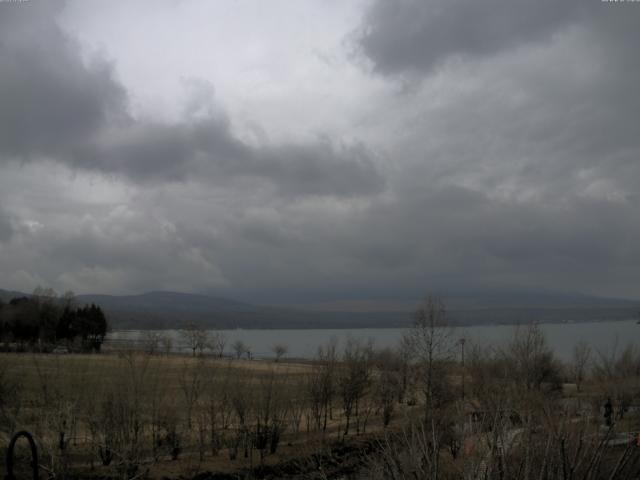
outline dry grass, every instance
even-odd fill
[[[306,402],[305,381],[314,370],[313,364],[286,361],[234,360],[171,355],[167,356],[127,352],[106,354],[69,355],[0,353],[0,370],[19,387],[16,400],[20,407],[15,412],[15,426],[0,425],[0,446],[8,443],[8,432],[23,429],[33,432],[39,441],[44,463],[50,463],[52,468],[60,468],[63,456],[75,471],[93,475],[114,475],[114,466],[102,466],[96,453],[98,442],[89,424],[103,413],[105,399],[111,396],[126,398],[127,407],[132,409],[144,425],[139,441],[141,471],[148,469],[151,477],[175,477],[205,471],[236,472],[252,468],[260,464],[273,465],[288,460],[309,457],[327,442],[341,440],[344,422],[337,397],[325,432],[315,431],[305,415],[301,416],[298,433],[291,426],[291,403]],[[207,416],[212,402],[229,415],[229,424],[223,429],[219,424],[220,434],[229,441],[240,429],[235,402],[246,402],[247,427],[251,430],[267,408],[273,409],[268,415],[282,415],[286,425],[277,452],[261,459],[258,451],[249,447],[248,457],[240,445],[237,458],[231,462],[229,444],[223,443],[217,456],[211,454],[208,433],[203,446],[199,434],[200,425],[209,426]],[[181,455],[173,461],[164,445],[153,459],[151,423],[162,424],[158,416],[174,421],[180,436]],[[198,392],[192,406],[192,424],[188,426],[187,413],[188,394],[194,387]],[[370,432],[381,428],[380,422],[371,411],[368,428]],[[64,454],[58,449],[58,436],[63,430],[68,444]],[[273,405],[266,408],[264,402],[269,394]],[[203,456],[199,452],[201,448],[205,449]]]
[[[138,353],[128,353],[124,354],[115,352],[111,354],[63,354],[59,355],[32,353],[17,354],[13,353],[0,353],[0,364],[11,370],[15,375],[20,376],[25,386],[33,386],[42,374],[67,377],[87,371],[92,374],[105,378],[117,372],[122,363],[123,356],[132,356],[147,362],[152,369],[155,367],[162,368],[171,379],[177,377],[185,366],[195,365],[202,362],[202,357],[194,357],[183,355],[149,355]],[[253,373],[303,374],[311,372],[312,364],[282,361],[278,362],[258,360],[242,360],[219,359],[205,356],[205,361],[212,366],[231,368]]]

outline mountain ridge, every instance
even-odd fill
[[[402,327],[409,326],[420,301],[381,301],[369,299],[302,304],[260,305],[217,296],[169,291],[151,291],[129,295],[83,294],[76,297],[78,304],[96,303],[105,311],[113,328],[153,329],[176,328],[192,323],[211,328],[335,328]],[[452,323],[465,324],[523,323],[533,321],[545,322],[617,320],[634,318],[640,308],[638,301],[569,293],[549,292],[468,292],[464,293],[445,293],[441,295]],[[30,295],[21,292],[0,290],[0,298],[7,302],[11,297]]]

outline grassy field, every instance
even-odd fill
[[[483,468],[496,474],[514,468],[505,478],[534,478],[529,472],[537,471],[535,478],[562,478],[564,468],[572,468],[586,479],[600,470],[608,472],[607,478],[636,478],[640,471],[640,449],[634,443],[640,429],[640,351],[631,348],[614,356],[563,364],[555,359],[534,328],[504,351],[470,350],[465,366],[450,358],[428,363],[429,356],[406,356],[400,351],[376,351],[364,344],[352,343],[341,353],[327,348],[312,361],[237,360],[173,355],[154,355],[131,351],[86,355],[0,353],[0,448],[5,448],[13,431],[28,430],[37,438],[41,471],[53,478],[192,478],[205,471],[238,478],[308,478],[343,478],[350,471],[366,472],[374,478],[423,478],[455,479]],[[603,416],[610,404],[610,416]]]
[[[308,363],[217,359],[172,355],[166,356],[127,352],[118,354],[82,355],[22,354],[0,354],[0,373],[3,384],[3,409],[0,445],[7,445],[10,431],[25,429],[36,435],[41,453],[41,463],[53,472],[81,472],[85,474],[127,476],[127,468],[156,477],[187,475],[203,471],[234,472],[310,457],[326,445],[344,439],[345,417],[336,397],[320,426],[316,422],[307,394],[310,380],[319,374],[318,366]],[[381,429],[381,421],[373,403],[372,382],[360,401],[349,439]],[[108,465],[103,465],[107,449],[113,456]],[[258,438],[262,430],[268,432],[262,441]],[[377,375],[372,371],[370,382]]]

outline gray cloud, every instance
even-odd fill
[[[123,174],[137,181],[172,181],[201,176],[209,177],[212,183],[227,182],[244,177],[269,181],[284,195],[318,195],[353,196],[379,193],[384,187],[384,179],[373,162],[371,153],[361,145],[336,145],[327,139],[301,144],[287,144],[256,146],[248,145],[233,135],[227,119],[206,118],[170,125],[134,122],[127,129],[105,132],[98,143],[85,145],[73,152],[74,164],[81,168],[93,168],[103,171]]]
[[[202,174],[202,167],[208,164],[218,165],[227,162],[244,162],[250,152],[246,146],[232,137],[227,122],[211,120],[202,120],[188,123],[170,124],[131,121],[127,128],[116,128],[102,131],[97,141],[78,146],[72,153],[73,165],[80,168],[93,169],[109,173],[120,174],[136,181],[172,181],[183,180],[198,167]]]
[[[331,195],[347,197],[380,193],[384,189],[385,180],[372,161],[370,151],[362,145],[337,145],[326,139],[313,144],[287,144],[265,149],[263,154],[256,154],[250,167],[239,171],[251,175],[260,175],[270,178],[277,183],[282,193],[294,195]]]
[[[555,1],[547,0],[533,2],[525,0],[488,0],[480,2],[472,0],[403,0],[399,2],[387,2],[383,0],[377,0],[372,3],[356,36],[362,50],[373,62],[376,69],[382,73],[397,73],[429,70],[452,55],[473,56],[486,56],[530,42],[546,40],[560,29],[580,20],[586,10],[594,8],[587,2],[576,0]]]
[[[11,220],[8,214],[0,207],[0,243],[6,242],[13,236],[14,230]]]
[[[82,201],[68,211],[43,216],[41,228],[21,230],[18,239],[7,244],[0,259],[0,269],[7,279],[19,271],[62,290],[125,292],[158,289],[225,292],[233,296],[253,295],[254,300],[281,301],[303,298],[380,296],[386,298],[417,297],[428,288],[520,287],[527,288],[545,287],[632,296],[639,285],[633,268],[640,260],[636,239],[640,237],[639,199],[613,200],[572,196],[561,204],[551,201],[513,202],[463,187],[427,185],[405,188],[393,199],[380,198],[362,205],[339,206],[281,202],[264,193],[239,195],[231,189],[208,192],[208,185],[177,184],[172,192],[162,188],[140,191],[129,202],[132,207],[116,206],[108,209]],[[74,183],[86,182],[81,176]]]
[[[59,156],[63,158],[69,152],[69,146],[92,137],[111,121],[125,115],[124,109],[126,97],[124,89],[115,82],[110,64],[96,57],[87,66],[80,57],[78,46],[63,33],[53,18],[59,6],[59,2],[32,1],[19,4],[4,2],[0,3],[0,102],[0,158],[16,157],[23,160],[38,156]]]
[[[121,292],[160,289],[226,292],[264,301],[281,301],[297,297],[418,296],[430,288],[493,287],[543,287],[636,297],[639,285],[634,267],[640,261],[639,124],[640,98],[635,93],[640,72],[638,20],[640,11],[635,5],[579,4],[575,2],[405,2],[392,6],[375,1],[363,20],[361,47],[381,74],[359,79],[368,91],[365,105],[351,105],[353,129],[363,136],[316,136],[306,142],[288,135],[285,117],[279,142],[269,142],[267,134],[248,141],[240,123],[216,103],[210,83],[187,81],[194,92],[180,108],[180,120],[133,116],[124,86],[115,80],[114,67],[103,60],[81,62],[78,47],[53,22],[53,13],[47,9],[2,25],[0,51],[2,102],[10,106],[0,113],[5,128],[0,135],[0,243],[0,271],[13,288],[40,283],[83,291]],[[408,74],[420,80],[412,91],[397,95],[395,74]],[[42,23],[43,39],[18,42],[20,32]],[[43,55],[48,48],[60,64]],[[453,57],[444,69],[433,68]]]
[[[459,187],[414,190],[393,201],[377,200],[364,209],[357,209],[344,216],[326,215],[311,210],[283,207],[275,214],[264,213],[263,218],[229,212],[229,217],[221,221],[217,235],[187,219],[179,227],[186,243],[201,249],[216,265],[228,284],[220,287],[235,295],[245,295],[249,292],[264,301],[323,296],[349,298],[372,295],[393,298],[417,297],[428,288],[520,287],[524,288],[551,287],[566,290],[592,291],[594,284],[607,284],[607,293],[620,292],[630,295],[639,286],[630,266],[640,260],[640,250],[630,241],[640,234],[637,201],[620,202],[573,197],[562,206],[537,202],[517,204],[507,200],[492,199],[485,194]]]
[[[396,155],[410,160],[412,176],[429,175],[441,183],[468,186],[483,192],[524,200],[542,197],[558,202],[573,195],[627,198],[636,194],[635,181],[640,175],[637,159],[640,154],[640,125],[637,121],[640,98],[632,94],[634,79],[640,75],[640,59],[632,50],[640,40],[637,23],[640,19],[640,10],[629,4],[621,7],[600,2],[577,8],[561,25],[552,20],[545,23],[558,31],[543,42],[520,43],[516,37],[493,51],[478,52],[473,59],[454,63],[436,74],[416,57],[394,72],[414,72],[424,83],[402,101],[410,105],[408,118],[403,119],[403,138]],[[455,37],[463,37],[468,17],[456,8],[461,2],[451,2],[450,12],[446,14],[457,27],[449,29]],[[492,8],[488,14],[515,20],[528,9],[516,2],[502,8]],[[380,16],[379,22],[389,21],[389,34],[402,37],[408,29],[391,29],[394,19]],[[431,22],[416,13],[416,21],[430,32]],[[436,53],[442,59],[454,53],[444,47]],[[424,2],[425,10],[436,4]],[[372,9],[384,8],[380,1]]]
[[[54,17],[55,9],[43,2],[35,1],[19,5],[0,3],[0,69],[3,73],[0,79],[0,158],[30,161],[45,156],[81,169],[94,170],[125,177],[136,182],[181,181],[190,176],[210,175],[213,182],[224,176],[224,183],[236,177],[250,177],[271,183],[282,193],[294,195],[329,195],[348,196],[377,193],[383,188],[383,180],[366,150],[358,146],[335,147],[328,141],[321,140],[304,144],[284,144],[272,146],[251,146],[233,135],[228,117],[208,111],[209,93],[199,84],[185,110],[189,115],[205,113],[176,123],[162,123],[132,118],[127,111],[127,96],[123,87],[116,81],[110,64],[98,57],[86,65],[80,57],[79,48],[58,26]]]

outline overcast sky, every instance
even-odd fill
[[[30,291],[38,285],[84,293],[136,293],[159,289],[232,295],[242,298],[276,302],[341,298],[412,298],[432,289],[546,289],[640,298],[640,4],[577,0],[163,0],[135,1],[72,0],[0,2],[0,288]]]

